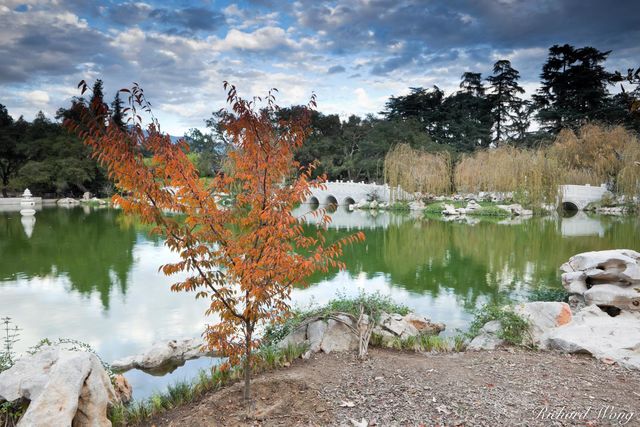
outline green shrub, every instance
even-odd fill
[[[495,320],[500,321],[501,327],[496,336],[514,345],[523,345],[528,337],[529,327],[528,321],[517,314],[513,311],[512,307],[493,304],[487,304],[480,309],[475,311],[473,320],[467,333],[470,338],[477,336],[481,328],[487,323]]]
[[[482,206],[478,209],[473,211],[469,211],[467,214],[471,216],[484,216],[505,217],[510,217],[511,214],[505,210],[496,206]]]
[[[569,295],[565,289],[561,287],[541,286],[530,291],[528,298],[531,301],[548,301],[567,302]]]

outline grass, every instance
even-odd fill
[[[405,201],[399,201],[390,205],[387,209],[387,210],[394,211],[401,211],[399,212],[406,211],[410,211],[410,209],[409,202]]]
[[[387,347],[401,351],[430,352],[462,352],[466,347],[466,336],[458,335],[451,337],[443,337],[435,335],[427,335],[411,336],[404,338],[394,338],[385,345],[383,339],[380,335],[374,334],[371,339],[370,344],[375,347]]]
[[[511,217],[512,214],[505,210],[494,205],[489,206],[482,206],[478,209],[471,211],[467,212],[468,215],[473,216],[480,216],[503,217]]]
[[[565,289],[561,287],[541,286],[537,288],[532,290],[527,298],[531,301],[546,301],[567,302],[569,295]]]
[[[365,313],[377,313],[384,312],[405,315],[411,312],[407,306],[394,302],[390,297],[383,295],[378,292],[369,294],[362,292],[355,297],[351,297],[340,294],[325,305],[320,307],[311,307],[304,309],[294,309],[290,317],[283,322],[279,323],[271,323],[266,326],[263,341],[267,345],[274,344],[280,341],[298,326],[304,320],[312,317],[325,318],[334,313],[338,312],[351,314],[357,318],[359,316],[361,307],[363,307]]]
[[[136,425],[162,413],[198,399],[208,392],[214,391],[243,379],[243,372],[242,363],[238,366],[230,369],[212,368],[210,372],[201,370],[197,378],[190,382],[182,381],[169,386],[165,392],[153,394],[149,399],[132,402],[128,405],[120,404],[110,408],[108,416],[114,427]],[[273,345],[261,347],[254,355],[254,363],[253,370],[254,374],[282,367],[299,357],[307,350],[306,346],[290,345],[280,350]]]
[[[525,345],[529,332],[529,325],[528,321],[514,312],[512,307],[495,304],[488,304],[474,312],[474,318],[467,333],[468,338],[472,338],[478,335],[480,330],[486,323],[496,320],[500,322],[501,327],[497,334],[498,337],[514,345]]]
[[[480,208],[473,211],[468,211],[466,215],[473,216],[500,217],[508,217],[512,216],[509,212],[497,206],[497,203],[486,201],[477,201]],[[441,215],[441,213],[444,209],[444,203],[452,205],[456,208],[465,208],[468,202],[456,201],[445,201],[443,202],[436,202],[428,204],[425,208],[424,213],[426,216],[437,215]]]

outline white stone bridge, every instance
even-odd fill
[[[388,185],[371,184],[361,182],[345,181],[330,181],[324,183],[324,189],[314,188],[311,195],[306,202],[310,204],[329,205],[334,205],[339,206],[352,204],[375,197],[380,202],[388,203],[391,198],[390,189]]]
[[[600,186],[580,185],[561,185],[561,205],[566,210],[584,210],[589,203],[600,201],[608,190],[604,184]]]
[[[375,197],[379,202],[388,203],[394,200],[410,199],[409,194],[399,189],[391,189],[388,185],[372,184],[362,182],[344,181],[329,181],[324,184],[324,189],[313,189],[311,195],[305,203],[320,205],[334,205],[339,206],[352,204]],[[569,210],[582,210],[590,203],[600,201],[607,191],[605,184],[600,186],[580,185],[560,185],[561,196],[559,201],[563,208]]]

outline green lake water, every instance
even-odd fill
[[[158,272],[158,266],[176,257],[157,239],[151,238],[118,210],[82,208],[46,208],[37,212],[34,224],[30,224],[16,211],[0,211],[0,317],[9,316],[22,329],[17,351],[24,351],[43,338],[73,338],[90,344],[107,362],[146,350],[156,341],[200,335],[205,326],[205,301],[195,301],[192,294],[169,292],[172,280]],[[570,218],[547,217],[524,220],[449,222],[438,219],[417,219],[409,215],[385,213],[351,212],[339,208],[328,233],[331,240],[361,228],[367,241],[345,249],[346,270],[313,276],[310,288],[294,290],[292,298],[295,304],[324,303],[339,293],[350,295],[363,291],[383,293],[436,321],[445,322],[448,334],[467,327],[473,309],[502,295],[518,300],[526,299],[529,292],[537,286],[560,286],[558,267],[572,255],[584,251],[620,248],[640,249],[640,221],[638,217],[593,217],[580,213]],[[131,371],[126,374],[134,386],[134,395],[140,399],[176,380],[193,377],[196,371],[217,362],[211,359],[202,359],[189,362],[169,375],[154,377],[139,371]]]

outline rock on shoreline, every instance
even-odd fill
[[[177,339],[156,343],[149,349],[141,354],[126,357],[112,362],[111,366],[115,371],[124,372],[133,369],[138,369],[150,372],[157,372],[172,371],[176,367],[181,365],[188,360],[208,356],[215,356],[215,352],[212,352],[205,349],[203,340],[196,338],[189,338],[187,339]]]
[[[370,318],[365,315],[360,326],[352,316],[344,314],[337,314],[326,319],[318,319],[302,324],[294,329],[277,344],[279,348],[285,348],[289,345],[301,345],[306,344],[310,347],[306,357],[313,353],[322,352],[326,353],[359,350],[359,337],[356,333],[360,327],[367,327]],[[389,314],[382,311],[376,324],[371,332],[381,337],[383,346],[390,346],[393,341],[398,338],[403,339],[410,336],[427,335],[437,335],[446,328],[444,324],[431,322],[428,318],[412,313],[404,315],[398,314]]]
[[[91,353],[66,350],[53,346],[19,359],[14,366],[0,374],[0,401],[14,402],[23,399],[29,400],[30,404],[17,425],[22,426],[55,426],[94,427],[111,426],[111,422],[107,419],[107,406],[118,402],[118,398],[109,378],[98,357]]]
[[[574,256],[561,266],[562,273],[562,284],[569,294],[569,304],[557,302],[538,302],[522,304],[515,307],[513,311],[529,321],[529,343],[542,349],[555,350],[567,353],[587,353],[607,363],[616,363],[625,368],[640,370],[640,253],[629,249],[584,252]],[[500,321],[487,322],[469,345],[467,349],[492,350],[505,343],[498,338]]]

